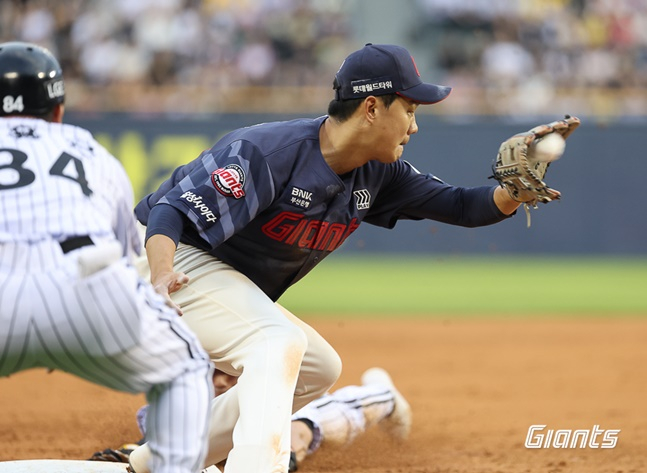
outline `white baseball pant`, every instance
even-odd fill
[[[101,257],[102,247],[89,246],[64,254],[58,241],[49,240],[36,243],[0,243],[0,377],[31,368],[42,367],[65,371],[97,384],[125,392],[145,392],[151,408],[147,428],[151,454],[150,469],[156,473],[195,473],[201,469],[206,455],[207,413],[213,393],[211,378],[212,366],[195,336],[152,288],[138,277],[137,271],[120,258],[84,277],[79,277],[85,269],[78,265],[79,259],[94,252]]]
[[[290,414],[324,394],[335,382],[341,372],[341,360],[333,348],[315,330],[269,298],[250,279],[206,252],[180,243],[175,255],[174,271],[187,274],[191,280],[186,286],[172,295],[173,301],[183,309],[183,319],[196,334],[218,369],[239,377],[238,384],[212,401],[209,437],[209,449],[205,465],[211,465],[227,459],[225,473],[287,473],[290,451]],[[137,473],[148,473],[138,465],[144,465],[149,454],[145,444],[131,454],[130,460]],[[140,273],[146,271],[146,261],[139,261]]]

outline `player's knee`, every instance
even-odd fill
[[[322,338],[318,338],[314,337],[311,341],[302,366],[301,381],[297,386],[296,395],[303,402],[310,401],[325,394],[337,381],[342,371],[342,362],[340,357],[333,347]]]
[[[298,374],[300,366],[308,347],[308,339],[305,333],[299,327],[295,326],[289,333],[287,342],[285,356],[287,360],[293,360],[296,362],[298,359],[298,364],[295,375],[296,377]]]
[[[316,377],[315,382],[310,382],[308,386],[308,395],[314,398],[324,395],[336,382],[341,374],[342,368],[342,362],[340,357],[334,349],[327,343],[324,347],[320,346],[314,357],[316,361],[313,366]]]
[[[272,348],[276,350],[277,355],[281,357],[280,364],[285,368],[288,379],[296,379],[299,375],[301,364],[308,346],[308,340],[306,334],[298,326],[292,326],[278,337],[273,339],[273,345],[277,344]]]
[[[335,350],[330,347],[330,349],[326,351],[322,360],[321,375],[322,390],[321,395],[328,391],[337,381],[342,371],[342,363],[341,358]]]
[[[268,356],[276,358],[282,363],[290,362],[293,361],[297,368],[297,372],[295,376],[298,374],[298,369],[308,347],[308,340],[306,335],[302,329],[295,325],[291,324],[276,326],[265,329],[263,335],[265,342],[257,347],[259,352],[262,353],[264,358]]]

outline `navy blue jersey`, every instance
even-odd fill
[[[344,175],[336,175],[325,161],[320,149],[319,130],[326,117],[260,124],[232,131],[193,161],[176,169],[157,191],[144,198],[135,209],[138,220],[146,225],[153,205],[170,205],[184,216],[185,223],[180,241],[203,249],[232,266],[255,282],[273,300],[277,300],[287,288],[299,280],[326,256],[336,249],[363,221],[391,229],[399,219],[430,219],[451,224],[472,227],[496,223],[507,217],[494,205],[492,186],[468,188],[451,186],[430,175],[423,175],[405,161],[386,164],[372,161]]]

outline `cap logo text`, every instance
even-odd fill
[[[393,81],[389,80],[370,79],[368,80],[360,80],[351,82],[352,90],[353,94],[359,94],[375,92],[390,91],[394,91]]]

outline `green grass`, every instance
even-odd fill
[[[464,257],[442,256],[399,257],[378,254],[365,257],[349,257],[345,255],[336,255],[325,261],[283,296],[279,302],[297,314],[364,315],[388,316],[405,314],[430,316],[447,314],[516,316],[568,314],[581,315],[647,315],[647,258],[613,258],[547,257]]]

